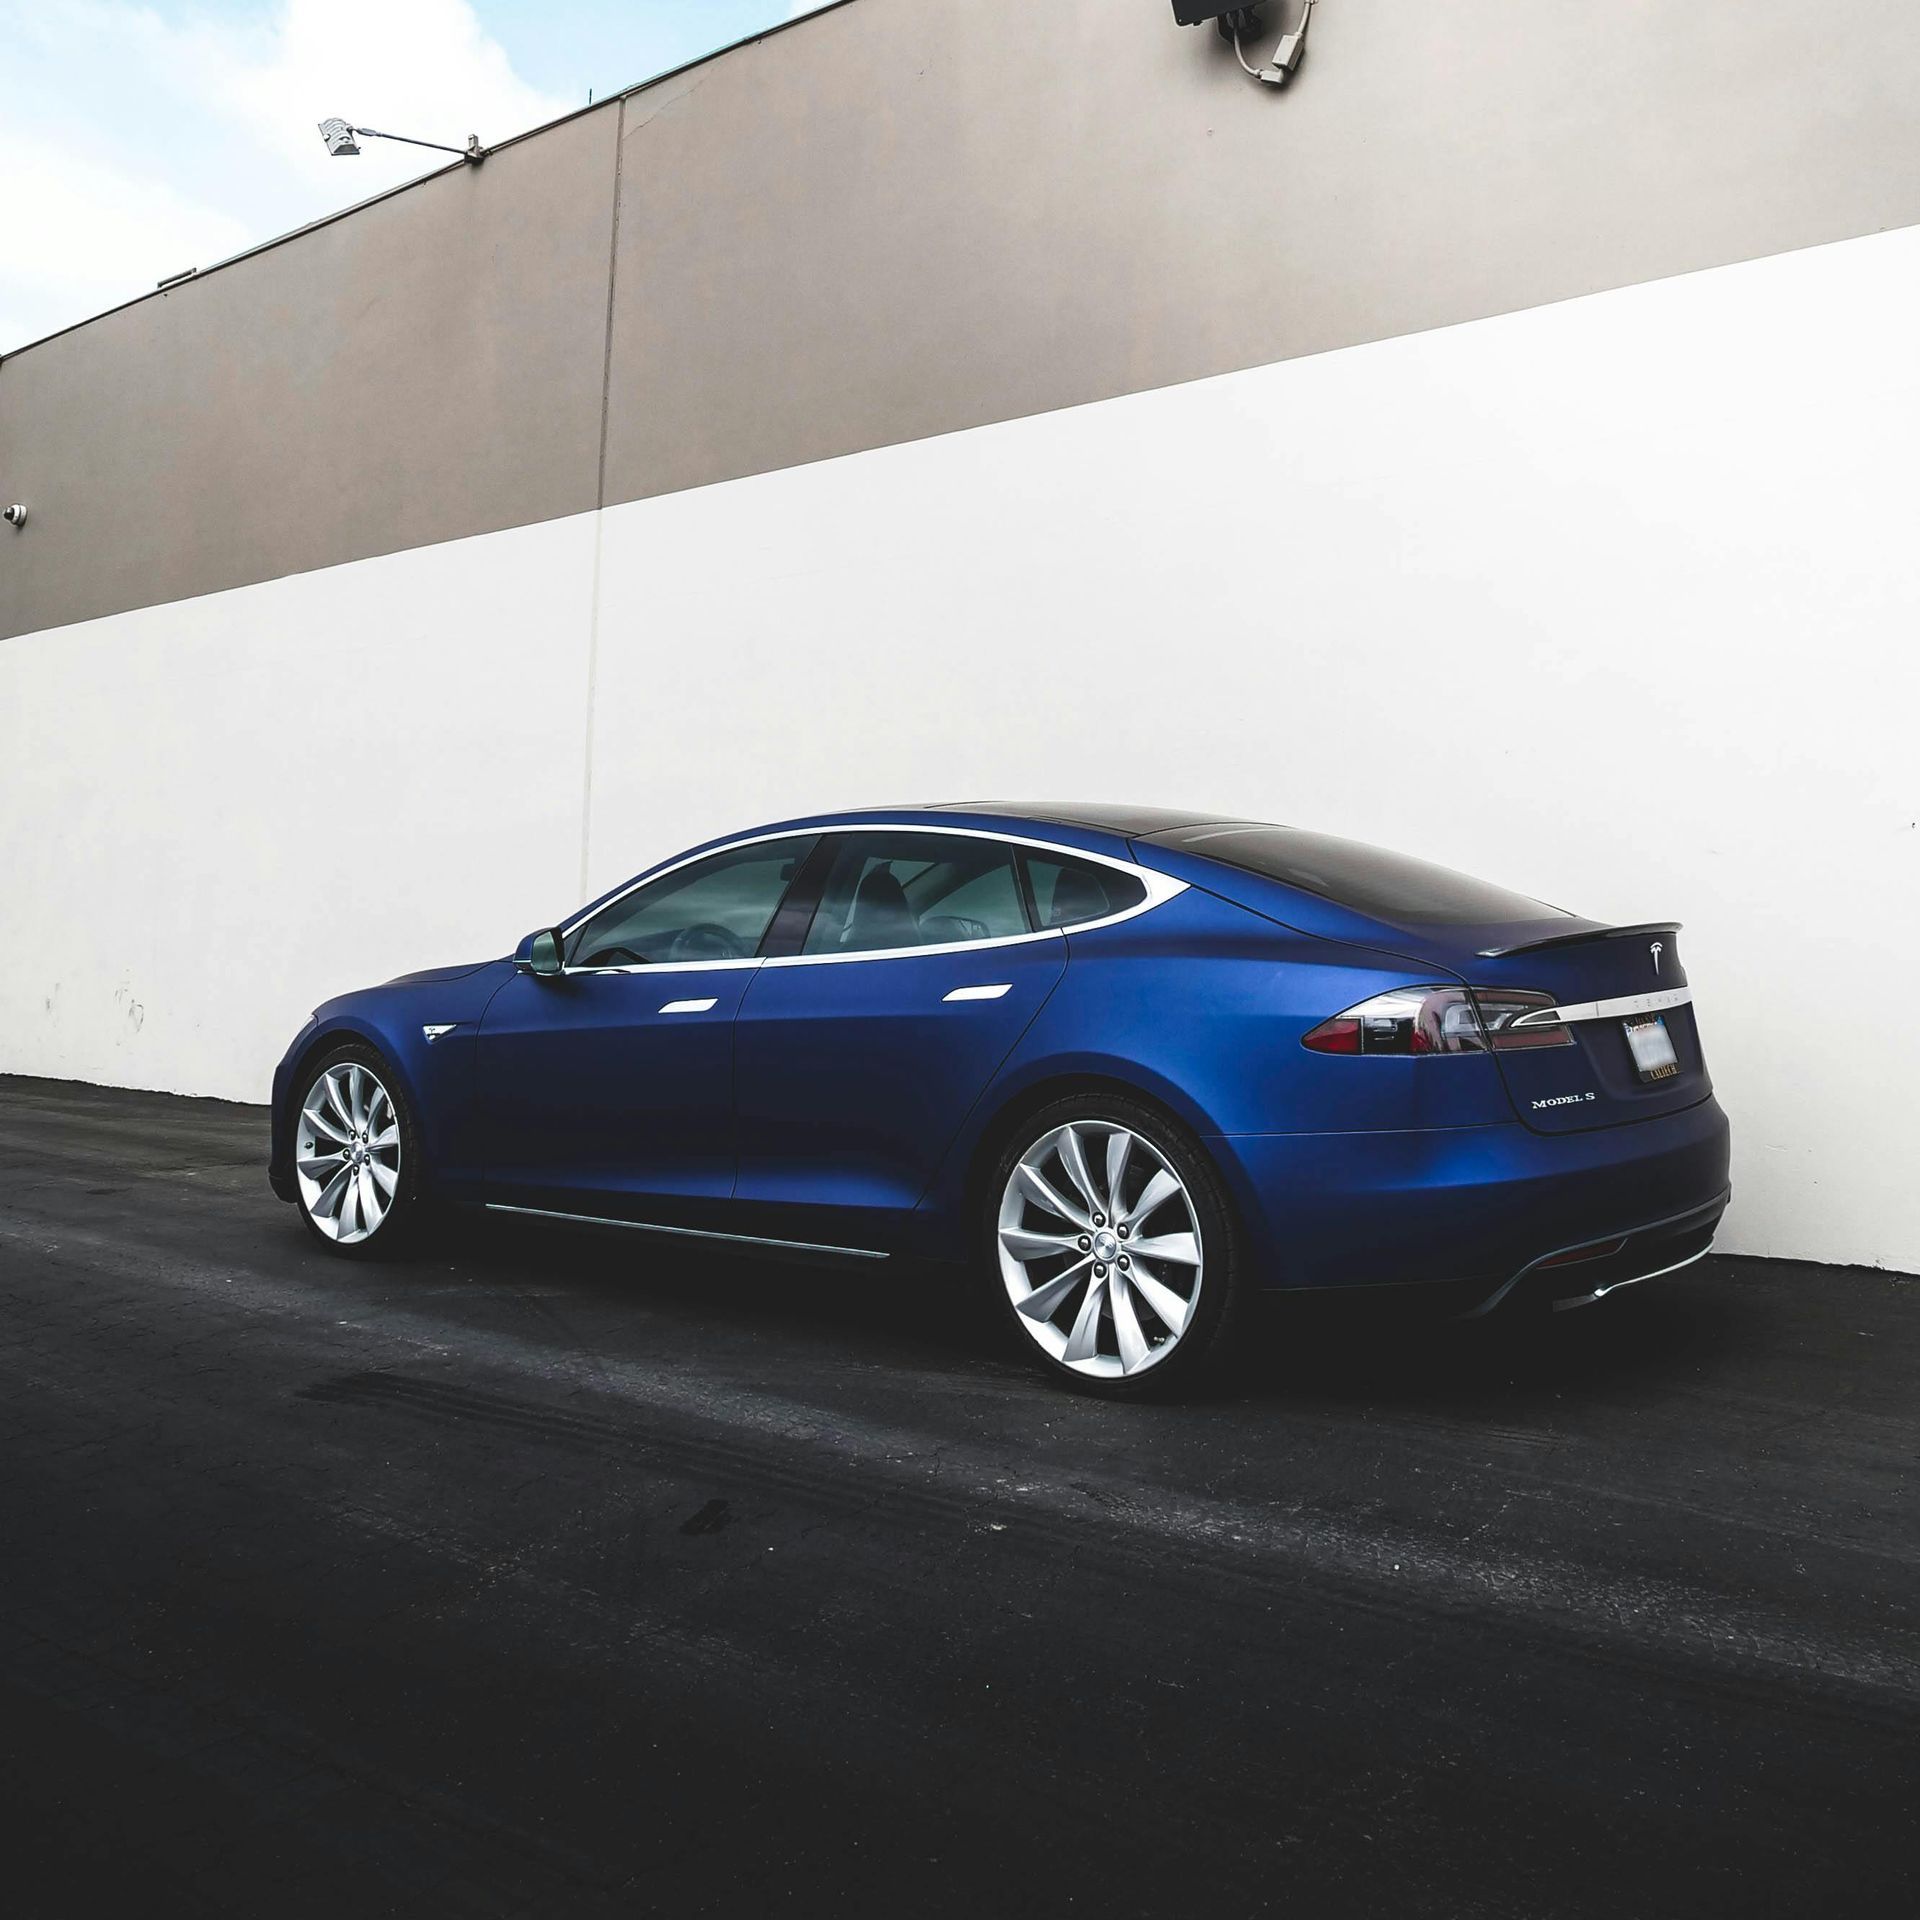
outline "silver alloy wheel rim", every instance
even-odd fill
[[[316,1078],[302,1102],[295,1136],[296,1173],[303,1208],[321,1234],[344,1245],[365,1241],[378,1231],[390,1212],[399,1181],[401,1150],[397,1111],[387,1089],[372,1069],[348,1060],[331,1066]]]
[[[1001,1276],[1021,1326],[1046,1354],[1073,1371],[1097,1378],[1131,1378],[1162,1362],[1178,1346],[1198,1307],[1204,1269],[1202,1234],[1190,1193],[1165,1157],[1150,1141],[1117,1123],[1091,1119],[1055,1128],[1033,1143],[1014,1166],[1003,1194],[996,1229]]]

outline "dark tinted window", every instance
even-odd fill
[[[1562,916],[1562,910],[1436,865],[1350,840],[1287,827],[1239,825],[1197,828],[1156,835],[1153,843],[1205,856],[1282,882],[1391,923],[1491,924]]]
[[[802,951],[808,955],[876,951],[1006,937],[1029,932],[1010,847],[1007,843],[964,836],[904,832],[849,834],[841,841]]]
[[[569,965],[588,967],[752,957],[813,840],[810,836],[763,842],[721,852],[648,883],[602,909],[569,938],[566,958]]]
[[[1139,905],[1147,891],[1140,878],[1093,863],[1036,854],[1024,855],[1038,923],[1042,928],[1065,927],[1101,919]]]

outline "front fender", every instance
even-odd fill
[[[293,1121],[309,1063],[342,1041],[357,1040],[376,1048],[389,1063],[418,1128],[424,1157],[425,1187],[444,1198],[461,1198],[477,1180],[477,1148],[470,1120],[474,1043],[485,1008],[514,969],[503,959],[454,976],[416,976],[339,997],[324,1004],[290,1046],[274,1076],[269,1182],[282,1199],[293,1199]],[[430,1040],[428,1027],[449,1029]]]

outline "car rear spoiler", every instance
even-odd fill
[[[1656,922],[1626,926],[1593,928],[1479,950],[1478,957],[1491,958],[1612,939],[1681,931],[1681,922]]]

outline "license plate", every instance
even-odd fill
[[[1679,1071],[1676,1053],[1663,1017],[1654,1015],[1625,1021],[1623,1026],[1639,1078],[1646,1083],[1674,1077]]]

